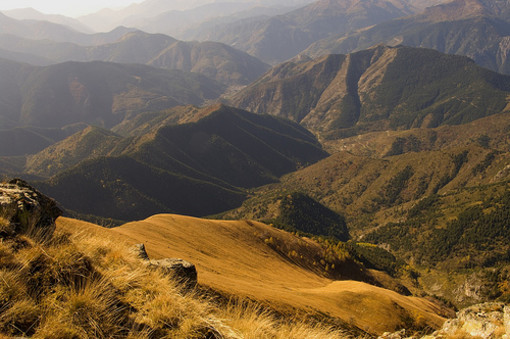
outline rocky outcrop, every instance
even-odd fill
[[[51,237],[55,229],[55,219],[61,215],[63,211],[59,208],[54,200],[42,194],[23,180],[19,179],[15,179],[0,184],[0,238],[11,237],[20,234],[30,234],[45,238]]]
[[[159,260],[149,260],[149,267],[161,270],[163,273],[171,275],[178,280],[183,283],[188,287],[194,287],[197,283],[197,273],[195,265],[185,260],[177,258],[167,258]]]
[[[197,282],[197,273],[195,265],[185,260],[177,258],[168,258],[157,260],[151,260],[146,251],[144,244],[136,244],[131,249],[132,253],[146,264],[150,269],[159,269],[165,274],[170,275],[175,278],[186,286],[192,288],[196,286]]]
[[[485,338],[490,339],[501,338],[506,339],[510,338],[510,307],[503,303],[491,302],[476,305],[463,309],[457,313],[457,318],[448,320],[444,323],[442,328],[430,335],[422,336],[413,335],[413,336],[406,335],[406,330],[402,330],[394,333],[385,333],[378,338],[385,339],[392,339],[415,338],[427,339],[446,338]]]

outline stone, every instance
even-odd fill
[[[495,338],[510,339],[510,307],[501,302],[489,302],[468,307],[457,312],[457,318],[448,320],[443,324],[442,328],[429,335],[422,336],[421,339],[458,338]],[[385,333],[378,338],[396,339],[405,338],[405,330],[393,333]]]
[[[188,287],[192,287],[196,286],[197,282],[197,273],[195,265],[185,260],[176,258],[164,258],[166,259],[154,260],[149,260],[149,267],[156,268],[162,270],[166,274],[171,275],[178,280],[183,283]]]
[[[143,244],[135,244],[130,250],[137,258],[142,260],[144,261],[148,261],[150,260],[145,248],[145,245]]]
[[[56,226],[54,221],[63,213],[54,200],[44,195],[24,181],[20,179],[14,179],[5,183],[0,183],[0,238],[10,237],[21,234],[29,234],[43,238],[48,238],[52,236]]]

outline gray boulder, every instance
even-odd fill
[[[0,238],[11,237],[20,234],[29,234],[44,238],[48,238],[52,236],[55,229],[55,220],[62,215],[62,210],[59,208],[54,200],[44,195],[24,181],[20,179],[14,179],[8,182],[0,183]]]
[[[158,269],[162,270],[165,274],[172,275],[177,279],[188,287],[192,287],[196,286],[197,282],[197,273],[195,265],[185,260],[176,258],[164,258],[166,259],[154,260],[149,260],[149,267]]]
[[[177,258],[168,258],[157,260],[151,260],[146,251],[144,244],[135,244],[130,250],[136,257],[144,262],[149,268],[161,270],[164,274],[169,275],[181,282],[187,287],[194,288],[197,283],[197,271],[195,265],[185,260]]]

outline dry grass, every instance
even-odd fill
[[[173,279],[157,271],[149,270],[131,254],[126,243],[105,235],[105,230],[95,229],[91,232],[85,231],[68,234],[59,229],[52,239],[44,242],[24,236],[0,243],[0,336],[30,336],[36,338],[246,338],[342,338],[342,332],[321,328],[320,324],[295,324],[278,319],[255,304],[249,307],[223,305],[195,291],[185,291]]]
[[[287,315],[289,309],[294,308],[310,314],[325,314],[374,334],[381,334],[387,331],[395,331],[409,325],[435,328],[439,328],[445,320],[439,314],[443,311],[441,307],[428,300],[403,296],[395,292],[353,280],[355,272],[343,269],[343,281],[334,281],[310,266],[301,257],[312,257],[324,250],[320,245],[309,239],[299,239],[293,235],[261,223],[248,221],[226,221],[210,220],[174,215],[157,215],[142,221],[134,222],[107,231],[119,238],[134,243],[145,243],[149,256],[157,259],[167,257],[180,257],[194,263],[197,267],[199,283],[225,295],[233,295],[268,303],[279,312]],[[61,219],[61,225],[72,221],[68,219]],[[288,255],[294,251],[296,255]],[[265,241],[272,238],[272,242]]]

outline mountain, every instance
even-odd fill
[[[20,127],[12,129],[0,129],[0,156],[17,156],[30,154],[34,154],[57,142],[66,138],[84,128],[85,126],[79,124],[68,126],[65,128],[46,128],[48,129],[33,127]]]
[[[125,65],[101,62],[83,63],[71,62],[44,67],[38,67],[7,61],[0,61],[0,86],[1,90],[0,121],[3,127],[32,126],[56,128],[80,122],[98,124],[102,126],[111,127],[128,117],[144,111],[159,110],[182,104],[201,104],[204,100],[218,98],[224,87],[216,82],[200,75],[173,70],[169,71],[142,65]]]
[[[162,34],[151,34],[138,31],[125,34],[117,42],[92,46],[81,46],[70,43],[57,43],[47,40],[30,40],[11,35],[0,35],[0,43],[13,52],[41,58],[43,65],[68,61],[102,61],[122,63],[133,63],[144,64],[165,69],[176,69],[188,72],[199,73],[226,84],[245,85],[255,80],[267,70],[270,66],[247,54],[220,43],[210,42],[183,42]]]
[[[86,129],[29,158],[27,172],[38,175],[51,175],[58,173],[46,182],[37,184],[41,189],[55,197],[70,209],[85,214],[92,214],[119,219],[137,219],[162,211],[175,212],[194,215],[206,215],[220,212],[240,205],[246,193],[245,189],[277,181],[278,177],[306,164],[315,162],[327,155],[309,132],[299,126],[288,121],[268,116],[262,116],[223,106],[217,106],[210,114],[194,123],[167,126],[159,125],[151,132],[138,137],[123,138],[110,132],[95,128]],[[92,204],[86,202],[90,199],[98,203]]]
[[[476,0],[457,0],[431,7],[419,14],[382,23],[368,29],[348,35],[336,35],[317,42],[309,47],[303,54],[314,57],[321,55],[333,53],[349,53],[367,48],[376,44],[401,45],[430,48],[438,50],[445,53],[463,55],[470,57],[482,66],[501,73],[510,73],[510,62],[507,57],[509,49],[508,37],[510,33],[510,23],[508,16],[510,9],[508,2],[502,1]]]
[[[232,97],[231,104],[254,112],[263,112],[288,118],[299,123],[326,138],[344,137],[376,130],[404,129],[466,123],[482,117],[504,111],[507,107],[510,78],[481,68],[468,58],[443,54],[433,50],[404,47],[390,47],[378,46],[371,49],[347,55],[329,55],[310,61],[288,62],[273,68],[257,81]]]
[[[69,27],[77,31],[84,33],[92,33],[90,28],[87,27],[80,22],[76,19],[68,17],[62,15],[46,14],[40,12],[32,8],[19,8],[21,9],[6,10],[1,12],[4,14],[14,19],[19,20],[45,21]]]
[[[269,18],[257,18],[247,19],[217,27],[190,37],[200,40],[209,40],[223,42],[257,57],[266,62],[274,64],[293,57],[305,49],[312,43],[333,34],[344,34],[351,31],[412,13],[411,9],[406,2],[398,0],[387,1],[383,0],[319,0],[309,5],[286,14]]]
[[[209,18],[224,16],[240,10],[262,6],[263,7],[295,7],[304,6],[314,0],[249,0],[227,1],[204,0],[182,1],[147,0],[137,4],[133,4],[125,8],[118,10],[106,9],[78,18],[81,22],[97,31],[108,31],[116,27],[121,25],[138,28],[143,30],[147,29],[152,32],[151,28],[158,29],[153,33],[162,33],[169,34],[173,36],[184,27],[178,27],[179,23],[187,28],[191,25]]]
[[[88,34],[80,32],[66,26],[46,21],[32,20],[16,20],[0,13],[0,29],[3,34],[13,35],[29,39],[42,40],[46,39],[58,42],[70,42],[82,45],[88,45],[103,44],[115,41],[128,32],[133,30],[123,27],[117,28],[107,33]]]

